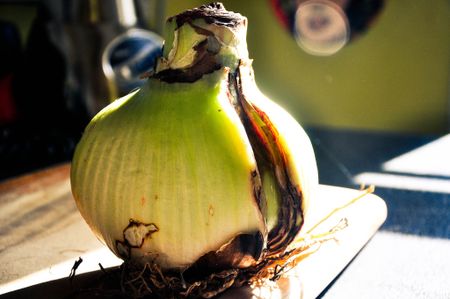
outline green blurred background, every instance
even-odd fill
[[[248,41],[250,54],[254,61],[255,75],[260,88],[269,96],[286,108],[301,122],[314,125],[402,132],[429,133],[447,132],[449,128],[450,1],[446,0],[425,1],[421,0],[387,0],[383,10],[368,31],[332,56],[324,57],[313,56],[304,52],[277,21],[268,1],[256,0],[223,0],[226,8],[243,14],[249,18]],[[167,2],[167,12],[170,16],[185,9],[205,3],[204,1],[185,0]]]
[[[303,124],[344,128],[413,133],[443,133],[449,131],[449,109],[450,0],[386,0],[383,9],[369,29],[334,55],[325,57],[313,56],[304,52],[277,20],[268,0],[222,0],[227,9],[239,12],[249,18],[248,41],[250,54],[254,61],[256,79],[263,92],[286,108]],[[207,2],[195,0],[168,0],[166,4],[166,17]],[[26,35],[34,10],[25,7],[21,10],[19,26],[22,35]],[[17,19],[17,8],[3,5],[0,11],[0,19]]]

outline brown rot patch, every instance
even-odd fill
[[[130,219],[128,226],[123,230],[123,235],[125,242],[128,247],[134,248],[138,248],[142,247],[143,243],[144,243],[145,239],[151,237],[151,235],[160,229],[153,223],[146,224],[132,219]]]

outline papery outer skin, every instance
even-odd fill
[[[234,109],[228,101],[226,90],[227,71],[222,69],[193,83],[166,83],[151,79],[141,90],[114,103],[103,110],[91,121],[76,150],[71,170],[72,190],[80,212],[99,238],[119,256],[116,240],[123,241],[123,231],[131,220],[154,224],[159,230],[146,239],[141,249],[132,249],[132,255],[138,259],[141,254],[152,258],[156,256],[163,267],[184,269],[206,252],[216,250],[239,233],[260,231],[265,234],[265,225],[259,208],[254,197],[251,176],[256,167],[254,156],[244,129]]]
[[[224,66],[234,69],[239,65],[238,59],[248,59],[248,53],[246,39],[246,27],[241,25],[237,31],[226,27],[206,23],[203,19],[198,19],[190,23],[184,24],[173,32],[169,34],[170,40],[166,40],[163,56],[158,60],[156,68],[157,72],[169,69],[181,69],[190,67],[195,58],[195,52],[194,47],[207,38],[206,36],[195,33],[194,27],[210,31],[220,44],[220,52],[217,56],[217,62]],[[175,28],[175,21],[173,20],[168,22],[167,28]],[[191,48],[185,46],[190,43]]]
[[[194,29],[189,26],[183,26],[174,32],[174,43],[172,48],[173,50],[169,52],[167,59],[170,63],[167,67],[172,69],[181,68],[187,67],[191,65],[194,60],[196,53],[194,47],[207,38],[204,35],[196,34]]]

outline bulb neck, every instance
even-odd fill
[[[225,10],[222,4],[213,3],[182,13],[167,20],[166,27],[165,42],[163,54],[157,61],[155,76],[165,81],[184,82],[193,82],[207,74],[224,67],[228,67],[232,73],[238,68],[240,60],[249,60],[246,41],[247,19],[239,14]]]

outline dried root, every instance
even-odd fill
[[[129,294],[134,298],[143,298],[147,297],[154,298],[174,299],[183,298],[211,298],[221,293],[231,287],[238,287],[247,284],[255,287],[264,285],[269,281],[276,281],[305,258],[317,251],[322,243],[331,240],[335,240],[335,233],[340,230],[344,229],[347,225],[346,219],[342,219],[339,223],[327,232],[319,235],[312,236],[297,242],[297,246],[279,255],[269,257],[252,267],[241,269],[231,269],[222,271],[218,273],[213,273],[204,279],[192,281],[187,277],[183,277],[183,274],[178,272],[163,271],[156,262],[147,263],[143,269],[128,262],[124,263],[122,267],[123,276],[121,285],[124,293]]]
[[[130,294],[132,298],[143,298],[147,297],[152,298],[176,299],[181,298],[211,298],[229,288],[235,284],[240,271],[236,269],[225,270],[218,273],[214,273],[202,280],[189,281],[184,278],[182,273],[171,271],[163,271],[156,262],[147,263],[144,267],[139,270],[139,266],[135,265],[130,262],[125,262],[122,266],[122,279],[121,284],[123,293]]]

